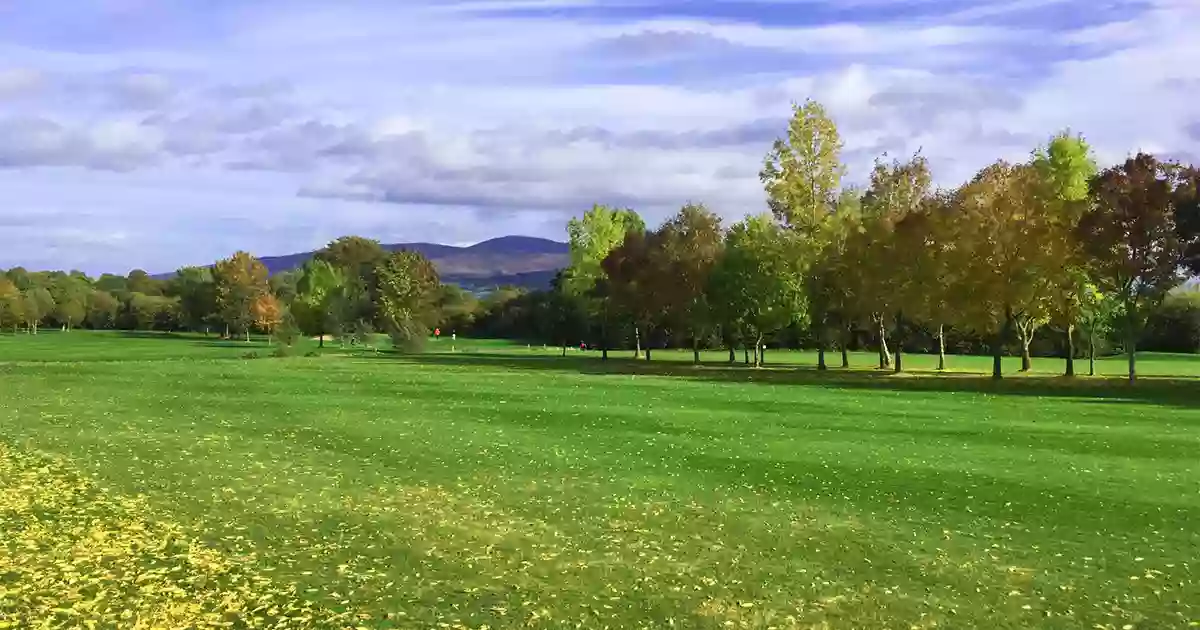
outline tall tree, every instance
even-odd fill
[[[699,344],[714,324],[708,290],[711,284],[711,274],[724,246],[721,218],[701,204],[688,203],[660,228],[660,242],[665,258],[662,271],[670,277],[671,281],[661,283],[670,319],[682,330],[686,330],[690,338],[694,363],[700,363]]]
[[[767,214],[749,217],[732,227],[726,236],[726,247],[712,274],[712,290],[726,321],[741,321],[748,329],[748,336],[753,345],[754,366],[760,366],[763,337],[793,323],[804,324],[807,314],[804,287],[805,263],[794,256],[797,246],[791,241],[800,237],[793,231],[784,229]]]
[[[993,355],[993,378],[1002,378],[1002,358],[1005,345],[1018,328],[1022,334],[1022,342],[1027,348],[1034,322],[1046,320],[1048,310],[1049,282],[1047,278],[1047,265],[1058,264],[1047,252],[1042,192],[1036,172],[1028,165],[1014,165],[1001,161],[984,168],[972,180],[958,191],[956,205],[955,237],[966,255],[960,262],[963,266],[965,280],[960,287],[962,310],[960,314],[966,327],[991,340]]]
[[[135,269],[130,272],[126,278],[125,289],[130,292],[138,292],[147,295],[161,295],[163,290],[163,283],[150,277],[146,271],[139,269]]]
[[[434,265],[420,253],[409,251],[398,251],[386,257],[375,269],[380,302],[378,306],[381,318],[396,347],[413,350],[418,348],[428,338],[431,326],[435,324],[438,316],[436,306],[440,283]]]
[[[343,236],[331,242],[314,254],[314,259],[329,263],[352,274],[364,277],[385,259],[388,255],[377,240],[356,236]]]
[[[669,280],[669,274],[663,270],[666,259],[661,243],[662,236],[661,231],[643,232],[631,231],[626,234],[622,244],[611,251],[602,264],[606,277],[605,287],[615,309],[625,315],[632,324],[635,342],[635,358],[640,358],[645,340],[646,359],[650,360],[658,329],[666,318],[668,302],[663,283]]]
[[[646,228],[644,221],[637,213],[629,209],[616,209],[601,205],[595,205],[580,218],[572,218],[568,223],[570,265],[561,284],[562,290],[575,297],[583,299],[587,308],[599,321],[602,359],[606,360],[608,355],[611,300],[609,293],[609,280],[602,263],[610,252],[624,242],[626,234],[630,232],[644,233]]]
[[[908,215],[919,210],[931,194],[932,177],[927,160],[918,153],[905,161],[893,159],[890,163],[877,159],[870,177],[870,184],[862,200],[862,227],[852,244],[860,263],[856,294],[860,302],[859,311],[869,316],[878,331],[879,343],[880,369],[886,368],[893,362],[887,343],[889,322],[898,330],[903,321],[903,297],[912,278],[905,272],[906,264],[917,243],[905,243],[896,238],[896,227]]]
[[[833,305],[830,301],[833,277],[828,266],[808,274],[808,268],[822,260],[825,249],[839,246],[839,230],[834,215],[838,206],[841,183],[845,168],[840,159],[843,144],[835,122],[818,102],[809,99],[802,105],[795,104],[786,137],[777,139],[765,160],[759,176],[765,187],[769,207],[775,217],[798,234],[799,238],[791,239],[797,257],[806,270],[808,278],[809,306],[818,343],[818,369],[825,369],[825,352]],[[831,257],[823,262],[833,262]]]
[[[1200,275],[1200,166],[1190,165],[1174,169],[1175,188],[1173,198],[1176,229],[1183,248],[1182,263],[1193,275]]]
[[[53,317],[64,329],[69,331],[77,326],[85,319],[87,299],[92,289],[87,278],[81,274],[64,274],[55,278],[50,290],[55,302]]]
[[[29,289],[23,292],[21,303],[23,307],[23,321],[29,333],[36,334],[42,321],[54,312],[56,304],[49,290],[40,286],[31,285]]]
[[[1048,321],[1066,334],[1066,376],[1074,376],[1075,335],[1077,325],[1093,294],[1088,262],[1076,234],[1076,227],[1088,205],[1088,184],[1098,171],[1090,146],[1083,137],[1068,130],[1055,135],[1047,144],[1034,152],[1032,164],[1045,191],[1039,196],[1045,205],[1043,219],[1047,223],[1045,247],[1050,260],[1059,263],[1042,265],[1041,270],[1049,282]],[[1023,370],[1029,370],[1031,361],[1027,340],[1023,339]]]
[[[229,258],[217,262],[213,269],[216,292],[216,304],[222,319],[232,333],[245,333],[246,342],[250,341],[250,331],[254,322],[253,306],[260,296],[270,291],[268,281],[268,271],[261,261],[246,252],[239,251]]]
[[[274,336],[277,329],[284,320],[283,306],[275,295],[269,291],[261,294],[255,299],[252,308],[254,325],[267,334],[270,341],[274,343]]]
[[[1123,306],[1125,348],[1128,358],[1130,383],[1136,381],[1136,343],[1148,311],[1162,301],[1168,291],[1183,281],[1178,269],[1184,258],[1185,245],[1176,230],[1175,212],[1176,192],[1173,170],[1150,154],[1140,153],[1121,164],[1108,168],[1091,181],[1092,205],[1079,222],[1078,235],[1085,252],[1090,257],[1095,279],[1102,292],[1112,292]]]

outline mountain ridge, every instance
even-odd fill
[[[505,285],[513,285],[534,289],[547,288],[556,272],[570,264],[568,243],[537,237],[509,235],[486,240],[469,246],[459,246],[421,242],[380,244],[387,251],[406,250],[420,252],[434,264],[443,282],[461,286],[466,289],[476,290]],[[315,255],[315,251],[259,257],[271,275],[299,268]],[[154,278],[170,278],[175,272],[155,274]]]

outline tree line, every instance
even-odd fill
[[[985,348],[993,357],[993,377],[1002,378],[1001,357],[1011,345],[1021,353],[1023,372],[1031,368],[1035,338],[1045,330],[1060,338],[1068,375],[1075,375],[1075,359],[1082,354],[1095,358],[1097,340],[1113,335],[1128,356],[1128,378],[1135,380],[1138,342],[1195,306],[1194,294],[1177,291],[1189,273],[1200,273],[1200,169],[1141,153],[1101,170],[1085,138],[1068,130],[1055,135],[1020,164],[997,160],[954,189],[934,188],[929,163],[919,152],[904,159],[878,158],[865,187],[843,185],[842,143],[835,122],[817,101],[796,104],[785,136],[774,142],[760,170],[769,210],[725,227],[720,217],[702,204],[688,204],[654,231],[632,210],[596,206],[569,224],[571,263],[542,302],[550,324],[541,327],[564,338],[586,331],[598,336],[601,353],[631,336],[637,356],[648,358],[665,338],[692,348],[697,362],[700,348],[715,345],[744,348],[747,362],[760,365],[764,338],[789,330],[818,349],[818,369],[828,369],[826,352],[839,349],[845,366],[847,349],[866,337],[877,349],[880,369],[903,370],[903,351],[917,335],[930,342],[944,370],[949,337]],[[483,322],[493,327],[507,315],[497,312]],[[1076,344],[1087,339],[1087,353]]]
[[[301,333],[353,342],[376,330],[389,333],[398,347],[416,349],[438,325],[461,334],[528,339],[567,345],[591,342],[606,359],[611,348],[630,348],[649,361],[657,347],[690,347],[697,362],[702,348],[724,347],[732,363],[741,348],[745,364],[761,365],[766,343],[817,348],[817,368],[829,369],[827,353],[839,353],[844,367],[850,350],[870,346],[878,353],[879,368],[902,371],[905,351],[934,351],[945,369],[949,353],[991,353],[994,378],[1002,377],[1000,357],[1013,349],[1028,371],[1036,354],[1065,356],[1067,375],[1074,375],[1076,357],[1094,357],[1111,341],[1128,355],[1130,380],[1135,379],[1138,342],[1195,352],[1200,332],[1200,297],[1179,287],[1189,273],[1200,273],[1200,169],[1141,153],[1101,170],[1086,140],[1068,130],[1055,135],[1019,163],[997,160],[955,188],[934,188],[929,162],[919,152],[903,159],[878,158],[865,186],[845,185],[838,127],[821,104],[811,100],[795,105],[785,135],[772,144],[759,170],[768,208],[729,226],[703,203],[689,203],[654,230],[632,209],[597,205],[568,223],[570,263],[544,292],[502,288],[481,299],[440,281],[431,262],[414,251],[387,252],[374,240],[351,235],[333,241],[297,270],[269,275],[261,261],[242,251],[209,267],[185,267],[164,281],[136,269],[127,276],[10,270],[0,277],[0,327],[36,333],[39,326],[197,331],[247,337],[256,330],[288,343]]]

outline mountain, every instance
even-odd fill
[[[556,272],[569,264],[569,249],[566,243],[540,238],[521,236],[505,236],[465,247],[461,247],[430,243],[399,243],[381,245],[385,250],[394,251],[404,249],[421,253],[433,262],[443,282],[459,285],[468,290],[484,290],[503,285],[513,285],[535,289],[548,288]],[[298,268],[311,258],[315,251],[277,256],[268,256],[260,258],[271,274]],[[155,277],[169,277],[174,274],[162,274]]]

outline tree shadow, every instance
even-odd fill
[[[452,367],[488,367],[505,370],[562,372],[589,375],[637,375],[673,377],[705,381],[770,385],[820,386],[864,390],[877,389],[908,392],[960,392],[1041,397],[1074,398],[1100,403],[1145,403],[1186,408],[1200,408],[1200,379],[1181,377],[1142,377],[1133,386],[1120,377],[1086,377],[1070,378],[1059,376],[1015,375],[996,381],[988,375],[965,373],[910,372],[902,374],[873,370],[832,368],[821,372],[813,366],[769,366],[759,369],[727,364],[706,364],[696,365],[672,361],[650,362],[616,357],[603,362],[597,356],[522,356],[507,354],[468,353],[456,354],[400,354],[389,350],[362,356],[382,360],[399,360],[422,364]]]

